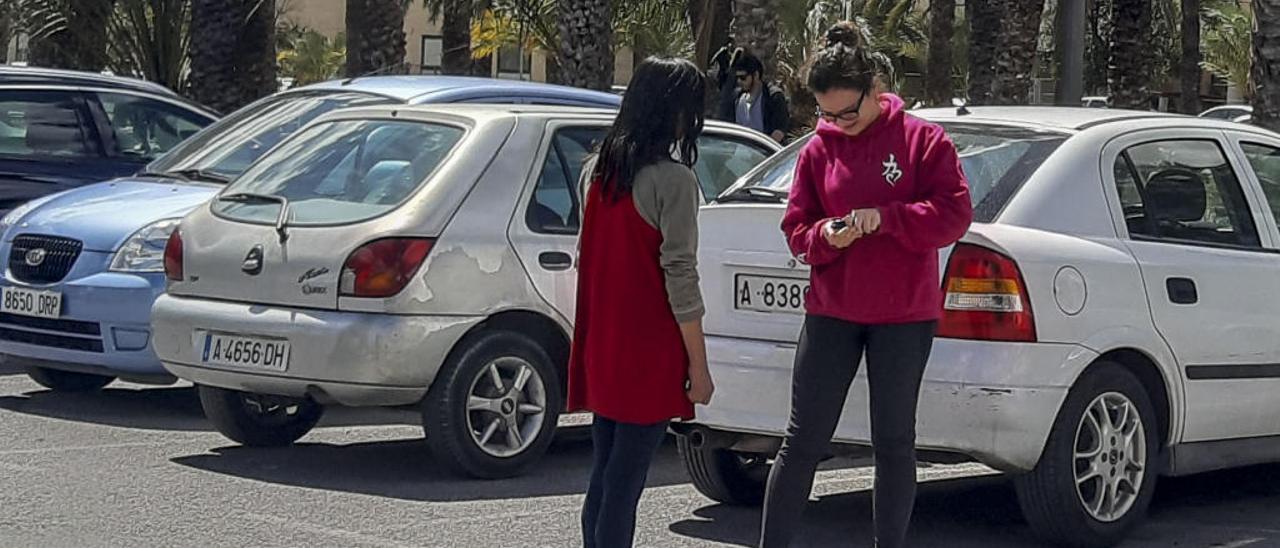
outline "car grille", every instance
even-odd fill
[[[82,250],[83,245],[80,241],[66,238],[38,235],[20,235],[14,238],[9,259],[10,274],[17,280],[30,283],[52,283],[61,281],[68,274]],[[28,253],[36,250],[44,250],[43,257],[33,265],[27,259]]]

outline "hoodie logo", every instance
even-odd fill
[[[882,175],[891,186],[896,185],[903,175],[903,173],[898,164],[894,154],[890,154],[887,161],[883,162],[882,165],[884,169]]]

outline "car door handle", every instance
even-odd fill
[[[567,253],[561,252],[544,252],[539,255],[539,263],[544,269],[552,271],[561,271],[568,270],[573,267],[573,257]]]
[[[1182,305],[1190,305],[1198,303],[1198,290],[1194,279],[1175,277],[1167,279],[1166,286],[1170,302]]]

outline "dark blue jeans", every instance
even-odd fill
[[[596,415],[593,426],[594,463],[582,517],[584,548],[630,548],[633,544],[637,506],[645,485],[651,462],[663,440],[668,426],[666,421],[652,425],[623,424]]]

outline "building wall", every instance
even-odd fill
[[[331,38],[345,31],[346,0],[284,0],[284,17],[290,22],[316,31]],[[406,37],[406,60],[410,72],[417,73],[421,71],[424,36],[439,36],[439,25],[429,19],[428,14],[423,2],[412,0],[406,13],[404,29]]]

